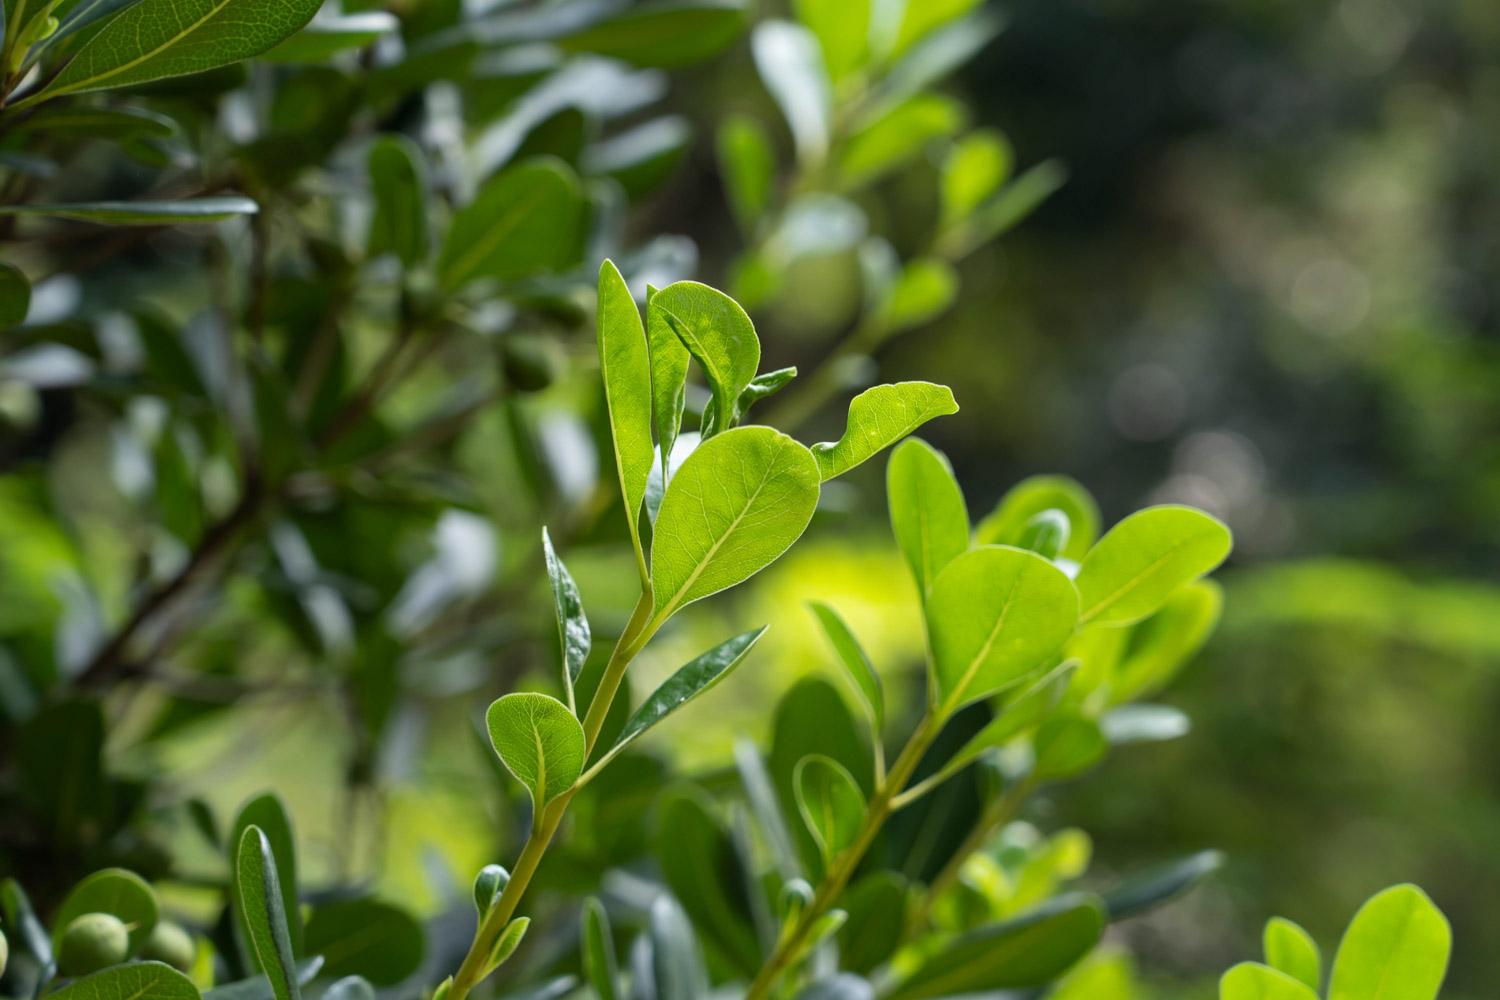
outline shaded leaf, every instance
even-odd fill
[[[823,855],[826,864],[854,843],[863,820],[866,805],[864,795],[848,770],[830,757],[814,753],[799,761],[793,775],[793,784],[799,809]]]
[[[856,973],[867,974],[890,959],[897,951],[905,930],[908,883],[896,873],[880,871],[871,873],[855,884],[842,898],[842,905],[849,917],[840,931],[840,952],[843,966]]]
[[[226,843],[234,858],[238,857],[245,831],[252,827],[258,828],[267,840],[276,863],[276,874],[281,893],[281,911],[287,923],[287,931],[294,953],[301,945],[303,928],[297,893],[297,866],[293,828],[285,805],[274,792],[266,792],[252,798],[242,806],[230,828],[230,834]],[[231,895],[234,905],[237,929],[252,969],[261,969],[257,952],[250,947],[249,929],[244,923],[244,905],[240,900],[241,882],[236,878],[231,884]]]
[[[672,68],[690,65],[713,56],[731,44],[744,29],[745,13],[743,0],[654,0],[635,6],[615,16],[557,41],[565,50],[594,52],[638,66]]]
[[[660,832],[655,853],[667,884],[712,951],[741,975],[752,976],[764,960],[749,914],[745,873],[731,838],[696,789],[690,786],[666,793],[660,806]]]
[[[424,933],[421,925],[411,914],[396,906],[369,897],[322,904],[313,910],[304,931],[304,946],[307,952],[324,955],[326,963],[323,973],[334,978],[358,974],[376,986],[394,986],[407,978],[419,968],[424,951]]]
[[[734,114],[726,117],[719,127],[716,137],[716,153],[726,195],[737,222],[745,236],[752,234],[768,209],[774,177],[775,159],[770,139],[757,121],[743,114]]]
[[[880,740],[884,725],[884,696],[880,678],[863,649],[845,621],[831,605],[820,601],[811,601],[806,604],[813,613],[833,647],[840,663],[870,715],[874,730],[874,739]]]
[[[322,62],[341,51],[368,46],[399,28],[400,23],[395,16],[384,11],[369,10],[335,16],[314,18],[305,27],[265,53],[263,58],[268,62],[289,63]]]
[[[386,252],[393,252],[409,268],[424,256],[428,239],[427,226],[426,183],[421,152],[408,137],[397,134],[388,134],[380,137],[371,147],[368,164],[374,207],[368,242],[368,254],[374,257]]]
[[[73,981],[66,986],[48,994],[49,998],[64,1000],[193,1000],[199,1000],[199,990],[186,975],[164,963],[155,961],[143,961],[114,966]]]
[[[608,918],[604,908],[597,898],[590,896],[584,902],[582,913],[582,963],[585,976],[600,1000],[619,1000],[619,975],[613,939]]]
[[[445,285],[452,289],[481,276],[510,281],[567,265],[575,255],[582,197],[578,179],[566,162],[549,157],[539,157],[508,168],[489,180],[472,203],[454,217],[438,265]]]
[[[1075,713],[1065,713],[1049,719],[1038,728],[1033,740],[1035,756],[1033,775],[1037,780],[1057,780],[1075,776],[1097,764],[1104,756],[1109,746],[1098,724],[1091,719]]]
[[[53,949],[60,949],[65,930],[74,919],[87,913],[100,912],[116,916],[126,925],[129,933],[129,955],[136,955],[159,920],[159,904],[154,890],[136,873],[120,868],[110,868],[95,872],[81,880],[69,893],[53,917]]]
[[[1171,861],[1131,877],[1101,895],[1111,922],[1122,920],[1145,912],[1186,892],[1223,867],[1224,857],[1221,851],[1206,850]]]
[[[29,309],[31,296],[31,286],[24,273],[12,265],[0,261],[0,330],[7,329],[19,325],[25,321]]]
[[[177,201],[106,201],[64,204],[37,204],[0,206],[0,215],[37,215],[111,225],[170,225],[215,222],[241,215],[254,214],[259,210],[255,202],[243,197],[231,196],[184,199]]]

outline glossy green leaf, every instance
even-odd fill
[[[1037,987],[1057,978],[1093,948],[1104,929],[1105,913],[1101,900],[1089,894],[1071,893],[1057,897],[1019,917],[964,933],[925,959],[910,976],[886,994],[885,1000],[914,1000],[983,991]]]
[[[948,262],[932,257],[919,257],[907,263],[897,278],[884,305],[885,335],[891,336],[925,324],[941,315],[951,306],[959,291],[959,278],[956,270]]]
[[[43,93],[51,98],[71,93],[127,86],[163,78],[205,71],[259,55],[305,26],[320,7],[322,0],[283,0],[272,7],[259,0],[142,0],[108,22],[84,46]]]
[[[373,257],[392,251],[409,268],[425,256],[428,237],[427,225],[426,182],[421,151],[405,135],[385,134],[372,145],[368,159],[368,167],[374,206],[368,242],[368,254]]]
[[[824,481],[840,475],[905,437],[918,427],[935,417],[956,413],[959,409],[948,387],[925,382],[905,382],[876,386],[858,395],[851,401],[845,433],[838,442],[824,442],[811,446]],[[967,537],[967,521],[965,517],[965,533]]]
[[[531,922],[530,918],[522,916],[511,920],[496,939],[487,962],[487,969],[492,970],[500,966],[511,957],[520,945]]]
[[[994,130],[978,129],[958,139],[943,161],[941,179],[942,227],[947,228],[967,218],[1007,180],[1014,162],[1014,152],[1005,137]]]
[[[988,749],[1001,746],[1035,726],[1060,703],[1077,669],[1077,662],[1069,660],[1056,667],[1008,703],[989,723],[966,742],[942,769],[944,774],[952,774],[973,761]]]
[[[1266,924],[1263,934],[1263,948],[1267,965],[1303,983],[1315,992],[1320,988],[1322,961],[1320,949],[1309,933],[1292,921],[1279,917],[1273,917]]]
[[[1048,509],[1058,509],[1067,516],[1070,528],[1069,540],[1062,552],[1063,557],[1076,561],[1081,560],[1098,538],[1100,519],[1097,504],[1087,490],[1075,480],[1062,476],[1033,476],[1018,483],[1001,498],[994,510],[979,523],[975,531],[975,544],[1018,544],[1031,518]]]
[[[839,662],[870,715],[875,739],[880,739],[884,728],[884,695],[880,678],[854,634],[837,610],[825,602],[811,600],[808,605],[833,647]]]
[[[276,863],[271,843],[257,825],[247,826],[238,840],[234,875],[243,925],[247,931],[249,948],[268,978],[276,1000],[300,1000],[300,989]]]
[[[757,121],[743,114],[734,114],[725,118],[716,134],[716,150],[719,169],[731,210],[743,233],[751,235],[768,209],[774,179],[775,161],[770,139]]]
[[[511,774],[528,788],[536,808],[540,808],[570,788],[581,774],[585,750],[585,739],[581,723],[559,700],[543,694],[526,692],[506,695],[490,704],[486,718],[492,745]]]
[[[1110,745],[1167,741],[1187,735],[1191,730],[1191,719],[1176,707],[1157,704],[1127,704],[1106,712],[1098,718],[1099,728]]]
[[[618,967],[610,923],[604,908],[597,898],[590,896],[584,901],[581,918],[582,922],[581,933],[582,942],[581,955],[583,969],[586,979],[593,988],[599,1000],[620,1000]]]
[[[599,271],[597,307],[597,336],[601,378],[604,385],[619,480],[629,529],[643,579],[648,578],[639,533],[640,512],[653,462],[651,363],[643,323],[628,287],[613,262],[605,260]]]
[[[656,616],[660,621],[687,604],[741,582],[771,563],[793,544],[806,527],[817,504],[820,479],[816,461],[806,447],[768,427],[734,428],[700,444],[668,484],[656,525],[651,568]]]
[[[795,0],[792,7],[798,19],[812,31],[819,41],[829,77],[836,83],[860,67],[867,57],[871,0]]]
[[[1060,650],[1076,624],[1078,599],[1071,582],[1056,566],[1034,554],[1010,547],[986,546],[965,553],[952,560],[933,583],[927,607],[927,623],[937,697],[946,715],[958,707],[1001,690],[1041,667]]]
[[[1205,644],[1219,622],[1223,604],[1223,589],[1211,579],[1200,579],[1183,587],[1170,597],[1160,610],[1136,626],[1131,632],[1129,646],[1122,659],[1114,666],[1110,695],[1113,702],[1123,702],[1152,694],[1164,688]]]
[[[477,874],[473,888],[474,899],[479,918],[483,919],[509,881],[510,875],[507,869],[497,864],[487,864]]]
[[[1243,962],[1228,970],[1220,980],[1219,989],[1220,1000],[1317,1000],[1317,994],[1301,982],[1275,969],[1257,963]]]
[[[579,591],[570,573],[555,552],[547,529],[543,526],[542,537],[544,559],[551,589],[562,657],[563,686],[568,695],[568,702],[572,707],[574,696],[573,689],[588,657],[592,642],[592,636]]]
[[[265,61],[283,63],[304,63],[325,61],[340,51],[367,47],[385,36],[399,29],[400,22],[393,14],[377,10],[368,10],[336,16],[315,18],[300,30],[264,54]]]
[[[711,956],[748,977],[756,973],[764,958],[749,916],[746,875],[729,834],[713,814],[711,801],[691,785],[667,792],[659,806],[661,836],[657,843],[656,856],[669,889],[691,918]]]
[[[852,135],[844,145],[837,169],[837,184],[846,191],[870,184],[919,156],[927,145],[936,139],[956,132],[964,123],[964,107],[956,100],[936,94],[917,94]]]
[[[1089,769],[1102,760],[1108,748],[1108,743],[1098,724],[1094,721],[1078,714],[1066,713],[1049,719],[1038,728],[1033,741],[1035,754],[1033,776],[1038,780],[1058,780],[1073,777]]]
[[[1188,506],[1166,505],[1144,509],[1120,521],[1085,555],[1075,579],[1080,599],[1079,624],[1123,625],[1139,621],[1156,612],[1178,589],[1217,567],[1228,555],[1232,544],[1229,529],[1214,517]]]
[[[59,16],[58,27],[53,33],[39,43],[39,50],[45,50],[73,33],[91,25],[139,1],[137,0],[79,0]]]
[[[890,517],[896,541],[915,577],[919,594],[925,602],[938,575],[952,560],[969,549],[969,524],[964,498],[945,456],[920,439],[913,438],[903,442],[893,451],[887,467],[887,488]]]
[[[724,293],[697,282],[683,281],[668,286],[651,297],[648,308],[654,326],[659,319],[668,324],[703,371],[711,389],[713,415],[704,412],[703,438],[734,426],[736,403],[756,374],[760,358],[760,348],[753,324],[742,308]]]
[[[566,50],[591,52],[621,60],[636,66],[674,68],[694,64],[715,55],[730,45],[745,28],[745,9],[743,0],[648,0],[574,34],[561,38],[558,43]]]
[[[43,106],[25,120],[27,128],[62,137],[73,135],[119,141],[138,136],[171,137],[176,131],[176,125],[171,119],[147,109],[128,106],[93,106],[60,104]]]
[[[1328,1000],[1432,1000],[1437,996],[1447,969],[1452,941],[1451,929],[1446,918],[1421,889],[1408,883],[1383,890],[1365,903],[1355,915],[1341,941],[1330,975]]]
[[[200,1000],[199,990],[188,976],[164,963],[155,961],[143,961],[114,966],[73,981],[66,986],[46,995],[59,1000],[181,1000]]]
[[[34,215],[111,225],[174,225],[213,222],[258,212],[258,204],[245,197],[229,196],[185,199],[174,201],[136,201],[122,202],[106,201],[64,204],[35,204],[0,206],[0,215]]]
[[[421,924],[408,912],[396,906],[371,898],[358,898],[319,905],[311,913],[304,932],[304,947],[307,952],[325,956],[323,975],[341,977],[358,973],[377,987],[395,986],[414,973],[419,966],[424,952],[424,935]]]
[[[904,878],[893,872],[879,871],[868,875],[852,886],[842,898],[842,904],[849,917],[840,931],[840,952],[843,966],[856,973],[867,974],[886,962],[896,953],[905,930],[908,886]]]
[[[1122,920],[1148,911],[1185,893],[1219,870],[1224,865],[1224,855],[1220,851],[1206,850],[1170,861],[1128,878],[1102,895],[1111,922]]]
[[[851,774],[837,760],[815,753],[799,760],[793,775],[793,785],[799,810],[827,863],[854,843],[863,820],[866,804],[864,796]]]
[[[583,197],[577,176],[565,162],[549,157],[538,157],[510,167],[488,180],[473,202],[455,216],[440,257],[439,270],[445,285],[454,289],[473,279],[487,277],[508,281],[566,266],[574,258]]]
[[[284,803],[273,791],[250,798],[239,810],[231,826],[227,846],[237,856],[246,830],[253,826],[259,829],[269,843],[276,865],[277,880],[282,894],[281,909],[294,952],[301,948],[303,928],[297,892],[297,865],[293,827]],[[243,923],[244,904],[239,900],[240,882],[237,878],[231,884],[231,896],[234,902],[237,930],[253,969],[260,969],[258,954],[250,946],[249,928]]]
[[[780,110],[791,133],[799,161],[808,164],[820,164],[827,154],[833,113],[832,89],[817,37],[803,25],[777,20],[766,20],[758,24],[752,33],[752,53],[759,76]]]
[[[159,904],[154,890],[136,873],[120,868],[107,868],[87,876],[71,890],[53,917],[53,949],[60,948],[64,931],[73,920],[84,914],[95,912],[112,914],[126,924],[129,934],[129,955],[136,955],[159,920]]]
[[[29,310],[31,295],[31,286],[24,273],[12,265],[0,261],[0,330],[12,328],[24,322]]]
[[[662,893],[651,903],[648,930],[651,947],[651,980],[655,988],[655,1000],[703,1000],[707,997],[709,982],[703,954],[692,925],[679,903],[668,893]]]

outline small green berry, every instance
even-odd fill
[[[129,955],[129,935],[124,923],[111,914],[94,912],[81,915],[68,924],[63,936],[58,956],[59,969],[66,976],[78,978],[124,962]]]
[[[155,926],[142,947],[140,959],[161,961],[185,973],[191,970],[195,957],[196,949],[191,935],[182,926],[167,920],[161,920]]]

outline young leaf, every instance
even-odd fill
[[[953,559],[934,582],[927,606],[927,621],[937,697],[946,715],[958,707],[1001,690],[1040,667],[1062,647],[1077,623],[1078,596],[1068,578],[1051,563],[1030,552],[999,546],[985,546]]]
[[[712,392],[712,416],[705,411],[702,430],[704,439],[734,426],[736,402],[755,376],[760,357],[760,348],[753,324],[742,308],[724,293],[697,282],[681,281],[662,289],[650,299],[648,310],[654,324],[658,316],[671,328],[703,371]]]
[[[270,842],[258,826],[249,825],[237,842],[235,874],[239,903],[251,950],[264,970],[272,988],[275,1000],[300,1000],[300,991],[276,862]]]
[[[423,957],[425,936],[421,924],[406,910],[372,898],[358,898],[325,903],[313,909],[304,932],[304,948],[308,953],[321,954],[328,958],[323,974],[332,978],[358,973],[376,986],[389,987],[402,982],[415,972]]]
[[[799,161],[805,164],[820,164],[827,154],[833,111],[832,90],[817,37],[801,25],[779,20],[765,20],[752,31],[751,45],[756,69],[767,90],[776,102],[791,132]]]
[[[751,650],[767,630],[767,625],[729,639],[684,665],[652,693],[630,718],[609,751],[591,767],[591,771],[597,770],[651,728],[690,701],[712,688],[745,659]]]
[[[1320,988],[1322,959],[1320,949],[1307,931],[1292,921],[1279,917],[1273,917],[1266,924],[1263,935],[1263,942],[1266,964],[1305,984],[1315,992]]]
[[[588,657],[591,645],[591,632],[578,589],[566,567],[556,555],[548,531],[544,526],[542,533],[544,557],[552,593],[563,660],[563,686],[568,695],[568,703],[572,708],[574,697],[573,689]]]
[[[36,204],[0,206],[0,215],[35,215],[112,225],[171,225],[215,222],[241,215],[254,214],[259,210],[256,203],[245,197],[232,196],[184,199],[177,201],[138,201],[122,202],[108,201],[62,204]]]
[[[270,844],[282,896],[281,912],[285,915],[288,935],[294,951],[301,946],[303,927],[297,892],[297,869],[294,834],[289,815],[283,802],[274,792],[266,792],[249,800],[241,807],[231,827],[227,845],[233,854],[231,861],[237,856],[245,831],[253,826],[259,829]],[[240,882],[236,879],[231,882],[231,891],[240,939],[250,961],[248,965],[253,969],[261,969],[256,952],[252,949],[249,929],[243,922],[244,904],[239,900]]]
[[[1229,969],[1220,980],[1219,989],[1220,1000],[1317,1000],[1317,994],[1300,981],[1277,970],[1258,963],[1244,962]]]
[[[870,0],[795,0],[793,7],[798,19],[812,31],[819,41],[829,76],[835,83],[859,68],[867,56],[870,14]]]
[[[1049,719],[1039,727],[1034,738],[1035,763],[1032,774],[1036,780],[1058,780],[1075,776],[1092,767],[1102,759],[1108,748],[1108,744],[1098,724],[1082,715],[1067,713]]]
[[[654,458],[651,425],[652,373],[644,327],[630,291],[614,264],[607,259],[600,267],[597,304],[598,349],[618,473],[628,524],[643,582],[649,579],[639,535],[639,516]]]
[[[1001,923],[987,925],[962,935],[925,959],[908,978],[886,994],[886,1000],[911,1000],[1008,989],[1023,989],[1040,986],[1059,976],[1093,948],[1101,936],[1105,921],[1104,906],[1096,896],[1071,892],[1057,897],[1018,917]]]
[[[730,207],[743,234],[749,236],[753,234],[768,208],[774,178],[775,162],[770,140],[757,121],[743,114],[732,114],[719,127],[716,138],[717,159]]]
[[[439,270],[445,287],[453,289],[481,276],[512,281],[542,271],[564,267],[574,258],[582,196],[578,178],[566,163],[551,157],[539,157],[512,166],[488,180],[474,201],[455,216],[440,257]]]
[[[1084,557],[1075,580],[1080,600],[1079,624],[1124,625],[1139,621],[1156,612],[1179,588],[1216,568],[1230,554],[1231,538],[1228,528],[1214,517],[1188,506],[1166,505],[1144,509],[1120,521]]]
[[[635,6],[612,17],[559,40],[558,44],[567,51],[592,52],[642,67],[674,68],[690,65],[713,56],[731,44],[743,30],[745,19],[744,0],[653,0]]]
[[[76,980],[61,988],[47,994],[49,1000],[97,1000],[114,997],[135,1000],[200,1000],[199,990],[188,976],[160,961],[143,961],[113,966]]]
[[[1185,893],[1219,870],[1224,864],[1224,855],[1218,850],[1206,850],[1170,861],[1133,876],[1101,895],[1111,922],[1116,922],[1148,911]]]
[[[773,395],[795,378],[798,373],[797,367],[788,367],[757,375],[749,383],[736,402],[734,424],[740,424],[751,407],[755,402]]]
[[[1390,887],[1368,900],[1355,915],[1341,941],[1331,972],[1328,1000],[1434,1000],[1445,976],[1451,948],[1451,929],[1446,918],[1421,889],[1411,884]]]
[[[1178,590],[1161,609],[1131,630],[1128,651],[1114,667],[1110,693],[1111,702],[1118,703],[1149,695],[1163,688],[1202,647],[1217,626],[1223,606],[1222,588],[1211,579],[1200,579]]]
[[[824,482],[860,464],[886,447],[895,443],[932,418],[958,412],[958,407],[948,387],[924,382],[906,382],[876,386],[856,396],[851,402],[845,434],[838,442],[823,442],[812,446]],[[965,535],[967,535],[967,519],[965,515]]]
[[[481,922],[509,881],[511,875],[503,866],[496,864],[484,865],[476,877],[473,888],[474,899]]]
[[[675,475],[674,448],[678,438],[685,406],[686,379],[691,355],[671,323],[658,311],[652,311],[650,304],[660,291],[648,285],[646,329],[650,362],[652,405],[661,464],[664,471],[663,487]]]
[[[920,439],[911,438],[893,450],[887,469],[888,506],[895,538],[915,577],[920,597],[925,602],[940,571],[969,547],[969,522],[963,496],[945,456]]]
[[[9,264],[0,262],[0,331],[19,325],[25,321],[29,308],[31,296],[31,287],[27,278],[21,270]]]
[[[582,964],[585,976],[600,1000],[619,1000],[619,981],[617,961],[609,921],[603,906],[595,897],[590,896],[584,902],[582,912]]]
[[[793,775],[793,786],[799,809],[827,863],[853,844],[863,820],[866,804],[864,796],[854,779],[842,765],[827,756],[815,754],[803,758],[798,762]]]
[[[374,143],[368,156],[368,167],[374,204],[374,210],[368,238],[368,253],[372,258],[393,251],[405,266],[410,267],[424,257],[428,237],[427,228],[426,183],[421,152],[408,137],[398,134],[385,134]]]
[[[539,693],[514,693],[502,697],[491,704],[487,712],[487,725],[493,747],[507,768],[530,792],[535,808],[539,810],[554,798],[571,788],[581,774],[585,750],[585,738],[581,723],[558,699]]]
[[[107,23],[85,45],[43,93],[44,97],[119,87],[208,70],[259,55],[305,26],[320,7],[322,0],[284,0],[272,7],[259,0],[142,0]]]
[[[874,730],[874,739],[879,739],[884,727],[884,700],[881,680],[857,639],[839,613],[829,604],[819,601],[811,601],[807,604],[829,639],[840,662],[870,715]]]
[[[975,531],[975,543],[981,545],[998,544],[1017,545],[1028,521],[1037,514],[1049,509],[1059,509],[1067,516],[1070,528],[1069,539],[1061,554],[1072,561],[1081,560],[1097,539],[1100,519],[1097,505],[1087,490],[1075,480],[1062,476],[1034,476],[1020,482],[1005,494],[991,513],[980,521]]]
[[[496,940],[487,963],[487,970],[492,971],[511,957],[522,941],[531,921],[529,917],[512,918]]]
[[[964,220],[1000,187],[1009,176],[1014,160],[1014,153],[1004,136],[992,130],[978,129],[957,140],[943,162],[941,180],[942,228],[948,228]]]
[[[843,147],[836,175],[837,184],[843,191],[851,191],[869,184],[911,161],[932,141],[955,132],[964,125],[965,108],[957,100],[940,95],[925,93],[915,95],[887,112],[850,137]]]
[[[1053,508],[1038,513],[1027,521],[1016,547],[1035,552],[1048,560],[1056,560],[1066,546],[1071,530],[1066,514],[1057,509]]]
[[[159,920],[159,905],[154,890],[136,873],[120,868],[109,868],[91,874],[78,883],[69,893],[53,918],[53,949],[60,948],[64,932],[74,919],[84,914],[95,912],[107,913],[117,917],[126,925],[129,932],[129,955],[136,955]]]
[[[734,428],[700,444],[669,483],[657,519],[651,569],[656,619],[664,620],[682,606],[743,581],[776,559],[794,543],[809,523],[819,496],[819,476],[816,462],[806,447],[768,427]]]

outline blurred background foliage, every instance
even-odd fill
[[[1223,627],[1166,698],[1195,720],[1189,737],[1120,754],[1092,777],[1045,797],[1027,818],[1049,832],[1076,825],[1093,833],[1095,869],[1107,874],[1209,846],[1228,852],[1228,868],[1195,895],[1117,930],[1159,995],[1185,994],[1254,949],[1255,932],[1272,912],[1295,917],[1329,949],[1349,912],[1381,885],[1421,883],[1456,925],[1451,996],[1482,996],[1500,976],[1499,770],[1500,643],[1500,7],[1483,0],[1008,0],[965,22],[978,51],[898,131],[918,140],[874,173],[849,156],[871,81],[845,80],[828,96],[833,155],[787,126],[758,69],[764,43],[737,29],[713,59],[661,73],[593,58],[565,90],[557,67],[520,44],[447,54],[447,69],[369,72],[356,98],[330,68],[294,68],[309,98],[257,109],[255,73],[208,92],[157,96],[191,136],[213,116],[242,125],[240,150],[193,149],[201,165],[229,164],[264,206],[257,238],[295,251],[268,274],[261,322],[279,353],[302,341],[305,304],[359,285],[335,366],[354,375],[376,366],[401,308],[390,258],[359,261],[365,145],[318,146],[311,118],[373,116],[387,129],[412,122],[442,187],[462,191],[466,139],[502,162],[526,149],[559,153],[585,177],[615,178],[596,206],[614,252],[636,247],[631,283],[691,275],[735,292],[755,316],[768,369],[797,364],[810,390],[764,404],[769,423],[805,423],[809,440],[838,438],[848,389],[883,376],[948,383],[964,409],[923,432],[949,455],[972,503],[987,505],[1025,474],[1062,471],[1091,487],[1109,524],[1143,502],[1186,501],[1222,516],[1236,532]],[[550,523],[601,634],[619,630],[636,595],[607,467],[591,325],[575,287],[541,282],[507,303],[466,302],[461,335],[433,342],[378,407],[378,420],[221,551],[147,640],[147,682],[111,690],[103,746],[111,807],[133,824],[43,850],[11,816],[0,822],[0,863],[28,864],[39,896],[106,862],[177,875],[182,908],[215,862],[183,805],[199,798],[222,818],[258,789],[277,787],[296,815],[306,884],[366,880],[434,917],[463,902],[469,872],[516,849],[515,807],[471,721],[494,693],[549,684],[555,655],[535,528]],[[203,326],[255,299],[231,284],[248,240],[171,229],[133,238],[63,227],[24,245],[33,312],[0,361],[0,691],[11,745],[42,691],[89,666],[151,579],[169,578],[211,525],[233,513],[240,473],[195,405],[127,406],[115,324]],[[806,542],[746,589],[692,612],[648,649],[630,677],[637,693],[728,632],[773,623],[754,660],[650,745],[712,785],[741,733],[766,740],[774,701],[798,678],[831,667],[805,599],[834,602],[890,677],[918,671],[923,643],[907,580],[884,523],[880,462],[831,487]],[[956,144],[977,135],[1015,163],[1020,202],[1042,206],[999,242],[944,237],[943,172]],[[623,802],[581,802],[544,880],[578,889],[651,818],[644,800],[606,844],[588,835]],[[134,191],[183,150],[148,139],[117,152],[70,149],[69,183],[86,193]],[[732,176],[733,149],[767,150],[778,172],[755,213]],[[458,6],[431,0],[399,9],[411,52]],[[873,290],[899,288],[907,275],[920,305],[904,323]],[[788,15],[771,3],[748,20]]]

